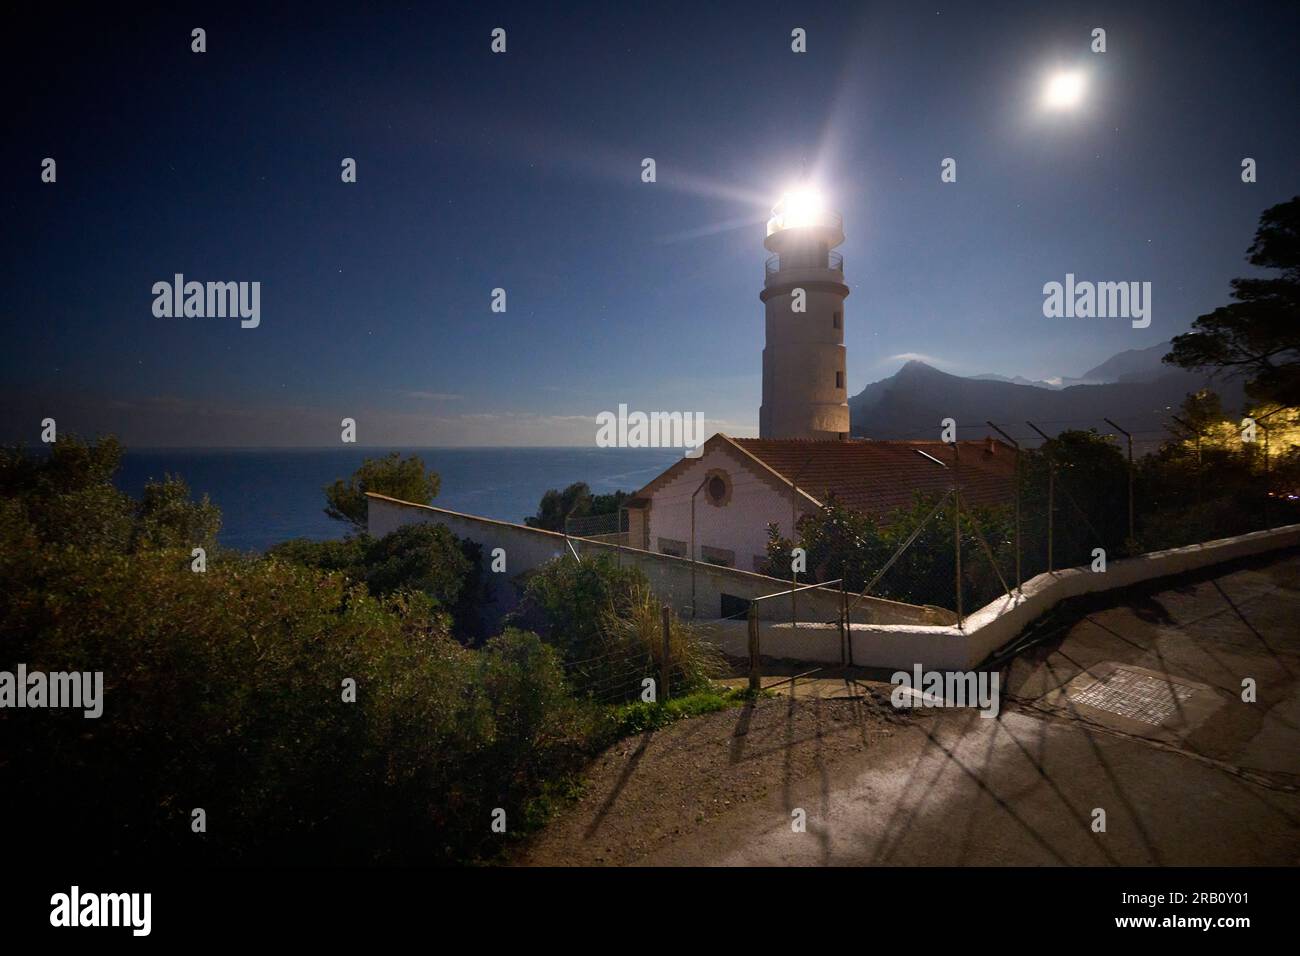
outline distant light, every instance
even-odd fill
[[[1044,104],[1050,109],[1068,109],[1077,105],[1082,99],[1085,85],[1083,74],[1077,71],[1056,73],[1049,79],[1044,95]]]

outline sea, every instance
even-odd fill
[[[219,543],[238,550],[259,552],[277,543],[294,538],[321,540],[344,537],[349,527],[326,516],[324,488],[338,478],[349,478],[367,457],[381,457],[393,450],[417,455],[441,477],[441,489],[432,504],[451,510],[518,523],[536,513],[541,496],[549,489],[561,489],[574,482],[585,481],[594,493],[637,490],[683,455],[681,449],[572,448],[491,448],[221,449],[168,448],[126,450],[115,484],[132,496],[138,496],[147,482],[171,474],[184,478],[196,499],[206,494],[223,512]]]

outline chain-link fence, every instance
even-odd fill
[[[1074,567],[1105,568],[1107,562],[1151,551],[1179,547],[1300,521],[1300,424],[1295,410],[1282,409],[1240,422],[1174,420],[1168,432],[1132,434],[1108,418],[1109,429],[1048,431],[1057,423],[987,423],[1012,447],[1014,471],[991,504],[987,486],[973,505],[957,454],[947,463],[918,450],[951,475],[947,493],[917,494],[913,506],[882,515],[863,514],[828,501],[819,513],[801,518],[797,541],[773,536],[767,572],[797,585],[841,579],[856,594],[945,609],[958,620],[1040,573]],[[1147,449],[1139,458],[1133,448]]]

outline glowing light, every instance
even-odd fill
[[[1043,101],[1048,108],[1055,109],[1068,109],[1074,107],[1082,100],[1085,84],[1083,73],[1076,71],[1057,73],[1050,78],[1045,89]]]
[[[823,196],[815,189],[802,187],[785,193],[773,209],[773,214],[768,223],[768,235],[783,229],[814,226],[827,226],[838,222],[838,217],[828,210]]]
[[[811,189],[802,189],[784,194],[781,202],[781,215],[785,228],[813,225],[821,221],[825,210],[824,200],[820,193]]]

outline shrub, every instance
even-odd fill
[[[603,648],[602,621],[610,611],[619,616],[627,614],[636,587],[648,588],[648,581],[638,568],[617,566],[613,560],[605,556],[588,558],[580,563],[566,556],[551,561],[534,571],[529,577],[518,607],[509,620],[513,625],[537,632],[549,643],[557,647],[567,661],[577,661],[598,655]]]
[[[584,753],[589,715],[566,695],[556,656],[534,636],[510,631],[478,653],[457,645],[429,612],[428,598],[407,592],[382,600],[336,576],[278,561],[230,558],[197,575],[188,570],[188,552],[157,550],[128,557],[68,549],[0,558],[0,646],[5,669],[104,671],[104,714],[96,721],[67,710],[12,710],[0,718],[0,793],[7,821],[19,820],[46,853],[67,850],[77,859],[248,862],[454,861],[491,851],[488,821],[494,806],[522,818],[531,797]],[[207,812],[208,834],[191,833],[189,812],[199,806]],[[357,681],[357,702],[342,701],[343,679]]]
[[[463,643],[474,643],[483,635],[482,608],[487,596],[482,567],[481,548],[476,542],[458,538],[442,525],[420,524],[404,526],[378,540],[359,534],[341,540],[316,542],[298,538],[275,546],[267,551],[269,557],[323,570],[343,573],[354,584],[365,584],[373,596],[384,597],[404,591],[420,592],[431,600],[433,609],[452,616],[454,632]]]
[[[663,638],[662,605],[644,583],[639,582],[633,585],[625,607],[620,610],[608,607],[601,620],[603,643],[602,653],[615,660],[646,659],[655,678],[660,675],[663,663]],[[718,648],[702,638],[703,630],[671,613],[669,619],[669,681],[672,694],[690,693],[711,686],[711,681],[727,672],[726,661]],[[640,692],[639,682],[628,681],[627,697]]]

